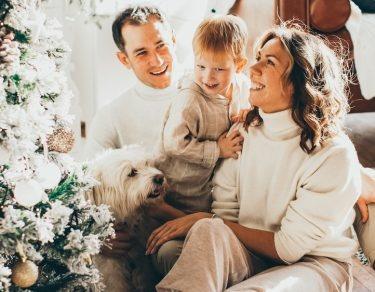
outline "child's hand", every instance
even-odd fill
[[[250,112],[250,109],[241,109],[238,115],[236,115],[231,117],[231,121],[232,123],[241,122],[245,122],[247,114]]]
[[[230,158],[230,157],[235,159],[239,158],[238,157],[237,151],[242,151],[242,144],[244,139],[243,138],[238,130],[234,130],[229,136],[226,136],[227,132],[221,135],[218,140],[218,145],[220,149],[220,158]]]

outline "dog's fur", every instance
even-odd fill
[[[127,233],[136,234],[136,238],[129,252],[120,257],[114,257],[99,255],[93,259],[103,276],[107,291],[154,291],[154,286],[158,279],[157,273],[153,270],[150,258],[145,256],[145,247],[147,238],[153,228],[157,227],[157,223],[146,215],[144,207],[151,203],[158,203],[165,194],[165,180],[163,174],[153,166],[153,162],[141,147],[135,145],[113,150],[108,150],[91,162],[90,167],[93,175],[101,183],[91,191],[87,193],[87,198],[97,205],[108,204],[114,215],[116,224],[125,224]]]

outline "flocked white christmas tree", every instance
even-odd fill
[[[0,0],[0,291],[4,290],[17,291],[25,288],[35,291],[42,290],[47,291],[84,289],[95,286],[100,288],[100,275],[92,263],[91,257],[98,253],[106,238],[113,235],[112,218],[107,206],[94,206],[84,200],[83,193],[95,183],[83,166],[75,162],[67,153],[72,148],[73,135],[69,128],[72,118],[68,113],[71,95],[66,83],[65,68],[69,49],[64,42],[59,23],[55,20],[47,18],[42,11],[38,0]]]

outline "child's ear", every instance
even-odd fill
[[[124,52],[121,51],[116,53],[118,60],[128,69],[132,69],[129,61],[128,57],[125,52]]]
[[[244,68],[246,66],[247,62],[248,61],[246,57],[242,58],[239,58],[236,62],[236,73],[240,73]]]

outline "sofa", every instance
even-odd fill
[[[349,31],[345,28],[345,24],[349,17],[351,12],[350,0],[237,0],[229,12],[242,17],[248,25],[250,36],[249,41],[253,42],[251,33],[255,30],[259,31],[267,29],[270,25],[279,23],[282,21],[295,21],[302,22],[314,32],[324,35],[328,40],[329,45],[334,49],[338,41],[348,50],[347,61],[351,69],[354,81],[350,86],[350,93],[349,100],[351,108],[346,120],[346,130],[353,142],[357,150],[359,159],[363,166],[371,168],[375,168],[375,98],[368,100],[364,99],[361,93],[360,87],[356,78],[355,62],[353,56],[353,45]],[[364,265],[359,261],[357,257],[353,257],[354,283],[354,291],[375,291],[375,271],[371,265]],[[370,229],[375,230],[375,205],[371,205],[369,209],[370,211],[370,218],[366,224],[361,224],[358,209],[355,226],[359,239],[367,256],[375,254],[375,240],[371,240],[370,246],[362,239],[362,234]],[[273,16],[264,9],[270,7],[273,9]],[[256,27],[258,24],[257,17],[261,18],[259,22],[261,27]]]

